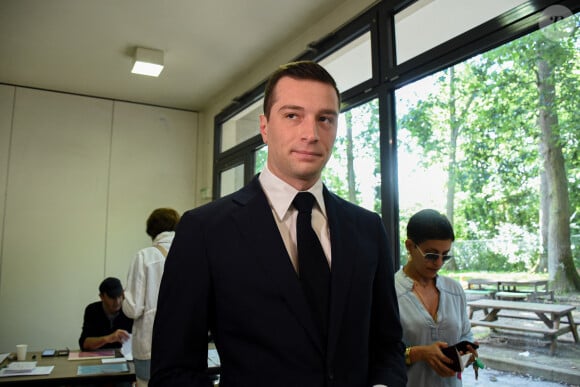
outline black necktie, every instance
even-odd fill
[[[297,242],[299,275],[303,290],[310,305],[316,322],[319,326],[324,340],[327,335],[328,305],[330,282],[330,269],[325,255],[319,240],[311,225],[311,213],[315,198],[310,192],[299,192],[293,200],[294,207],[298,210],[297,223]]]

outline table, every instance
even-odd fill
[[[472,326],[483,326],[495,329],[502,329],[543,334],[543,335],[551,340],[550,354],[554,355],[558,336],[571,332],[576,343],[579,341],[577,327],[572,315],[572,311],[575,310],[575,306],[560,304],[549,304],[529,302],[500,300],[492,299],[479,299],[481,300],[471,301],[467,303],[470,309],[469,316]],[[514,324],[504,320],[504,318],[531,320],[537,320],[543,322],[543,325],[518,323]],[[473,319],[474,311],[482,310],[484,314],[482,319]],[[500,314],[501,310],[508,311],[525,312],[525,314]],[[566,317],[567,321],[562,321],[562,317]]]
[[[55,366],[50,375],[4,377],[0,378],[0,385],[4,383],[9,383],[15,385],[29,386],[42,384],[42,386],[60,386],[64,384],[93,384],[112,383],[127,382],[131,383],[136,380],[135,375],[134,366],[132,362],[127,362],[129,372],[93,375],[77,375],[77,369],[79,365],[97,365],[102,364],[101,359],[79,360],[69,361],[67,356],[45,357],[41,357],[41,352],[28,352],[26,361],[36,361],[38,366]]]
[[[498,291],[496,294],[496,298],[519,298],[531,300],[535,300],[541,297],[547,296],[554,302],[554,292],[548,290],[548,280],[502,280],[498,282]]]
[[[493,285],[494,289],[497,285],[498,281],[496,280],[490,280],[482,278],[472,278],[467,281],[467,285],[469,290],[483,290],[487,289],[487,285]]]
[[[4,377],[0,378],[0,385],[5,384],[24,386],[59,386],[71,384],[76,385],[114,383],[127,382],[131,383],[136,381],[134,366],[132,361],[127,362],[129,372],[93,375],[77,375],[77,370],[79,365],[98,365],[102,364],[101,359],[79,360],[73,360],[69,361],[67,356],[57,357],[41,357],[41,352],[28,352],[26,361],[37,361],[37,366],[49,366],[54,365],[54,368],[49,375]],[[219,375],[220,369],[220,363],[219,356],[214,346],[208,346],[208,368],[207,372],[215,378]]]
[[[480,278],[472,278],[467,281],[467,289],[464,290],[465,296],[466,294],[468,300],[476,298],[495,298],[497,283],[497,281]],[[489,285],[493,285],[493,287],[487,286]]]
[[[467,285],[466,294],[480,294],[492,298],[511,300],[526,300],[533,301],[543,297],[549,297],[551,301],[554,301],[554,295],[553,291],[548,290],[548,280],[491,280],[480,278],[472,278],[467,281]]]

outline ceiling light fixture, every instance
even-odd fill
[[[137,47],[135,51],[133,67],[131,71],[132,73],[145,75],[149,76],[158,77],[163,69],[164,65],[164,52],[160,50]]]

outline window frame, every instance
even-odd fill
[[[342,104],[341,112],[359,105],[374,98],[379,98],[379,107],[382,219],[391,242],[389,249],[393,258],[395,271],[401,265],[400,252],[398,188],[397,143],[395,99],[395,90],[410,83],[537,30],[542,10],[556,4],[567,7],[574,14],[580,10],[580,4],[572,0],[559,1],[551,0],[530,0],[498,16],[400,64],[396,64],[394,15],[415,1],[402,0],[401,1],[379,2],[347,23],[336,31],[309,45],[302,54],[289,60],[320,60],[343,47],[364,33],[370,30],[373,78],[341,93]],[[219,177],[222,171],[244,162],[246,183],[254,176],[255,151],[264,145],[259,134],[220,154],[222,123],[263,97],[266,80],[259,85],[235,100],[214,118],[214,162],[212,199],[217,199],[220,191]]]

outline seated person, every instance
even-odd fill
[[[123,342],[129,338],[132,329],[133,321],[124,314],[121,308],[124,297],[124,293],[122,285],[119,279],[112,277],[108,277],[99,285],[99,296],[101,300],[90,304],[85,308],[83,326],[81,335],[79,339],[79,345],[82,350],[87,351],[99,349],[117,348],[121,348]]]

